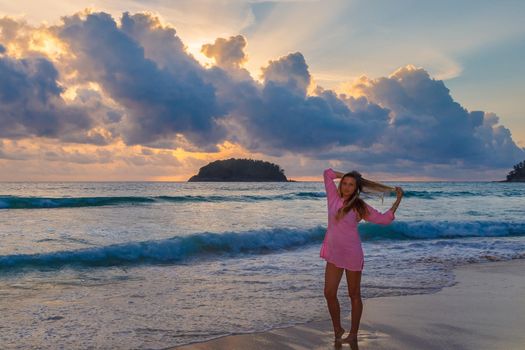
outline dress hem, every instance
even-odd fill
[[[326,258],[322,256],[320,257],[326,261],[326,262],[331,263],[337,267],[340,268],[350,271],[355,272],[362,272],[364,267],[364,260],[362,263],[362,268],[360,270],[356,270],[341,266],[339,266],[334,262],[330,261]]]

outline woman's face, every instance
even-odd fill
[[[342,195],[345,199],[346,198],[350,197],[355,192],[356,188],[356,179],[350,176],[347,176],[341,180],[341,189]]]

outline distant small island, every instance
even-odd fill
[[[198,174],[191,177],[187,182],[293,182],[292,180],[288,180],[284,174],[284,170],[278,165],[266,161],[247,159],[239,159],[231,158],[226,160],[218,160],[210,163],[205,166],[200,168]]]
[[[525,161],[523,161],[513,166],[514,169],[508,173],[507,178],[504,182],[525,182]]]

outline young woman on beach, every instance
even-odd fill
[[[324,171],[324,182],[327,196],[328,212],[328,227],[319,256],[326,260],[324,293],[333,325],[336,341],[340,341],[345,331],[341,325],[340,316],[340,307],[337,296],[338,287],[344,271],[345,272],[351,304],[351,325],[350,334],[343,340],[348,341],[356,340],[363,307],[360,292],[361,275],[364,264],[364,256],[357,228],[359,221],[363,220],[378,224],[387,225],[395,219],[394,214],[403,196],[403,191],[400,186],[394,188],[365,179],[356,171],[345,173],[338,172],[329,168]],[[359,197],[360,193],[384,193],[393,191],[397,192],[397,198],[390,209],[382,213],[366,203]],[[334,182],[335,178],[341,178],[338,188]]]

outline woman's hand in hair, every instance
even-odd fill
[[[397,209],[399,205],[404,194],[404,192],[401,187],[397,187],[396,185],[395,190],[397,195],[397,199],[396,200],[393,204],[391,208],[391,210],[394,214]]]
[[[337,171],[334,171],[337,177],[335,178],[341,178],[343,177],[345,173]]]

